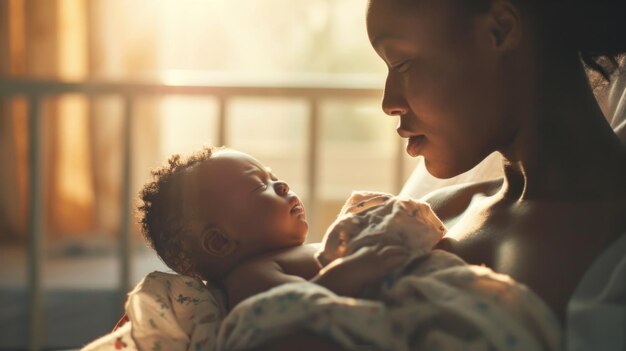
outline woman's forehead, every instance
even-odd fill
[[[369,0],[367,7],[367,23],[388,22],[392,24],[396,21],[401,21],[406,20],[410,22],[417,20],[424,20],[435,17],[438,20],[443,20],[452,17],[457,17],[463,14],[467,14],[469,6],[461,4],[464,1],[473,1],[471,0]]]
[[[391,39],[410,40],[422,38],[419,41],[430,41],[435,37],[446,38],[450,33],[455,33],[457,29],[462,27],[462,18],[464,11],[459,4],[459,0],[369,0],[367,16],[367,28],[370,41],[375,49],[381,40],[391,38]]]
[[[366,20],[368,31],[375,31],[388,30],[398,25],[407,24],[413,17],[415,9],[407,5],[406,1],[394,0],[370,0],[367,7]]]

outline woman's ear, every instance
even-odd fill
[[[204,251],[215,257],[225,257],[231,254],[235,251],[237,244],[235,240],[234,240],[220,229],[212,226],[205,229],[202,234],[202,239],[201,241]]]
[[[522,37],[522,19],[518,8],[509,0],[493,0],[486,19],[485,25],[486,25],[492,48],[501,51],[508,51],[516,48],[520,45]]]

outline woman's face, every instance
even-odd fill
[[[371,0],[368,7],[367,24],[368,34],[373,48],[389,67],[383,100],[383,111],[389,115],[399,117],[398,134],[408,139],[407,152],[414,157],[421,155],[429,172],[439,178],[448,178],[469,170],[489,154],[499,148],[506,139],[510,140],[513,126],[504,119],[507,97],[503,94],[507,91],[502,52],[494,49],[494,36],[487,31],[483,14],[471,14],[459,7],[457,0]]]

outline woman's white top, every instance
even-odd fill
[[[565,329],[566,333],[565,337],[568,351],[590,350],[617,351],[626,351],[626,232],[599,257],[595,261],[585,274],[576,289],[568,305]]]

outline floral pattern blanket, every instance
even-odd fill
[[[222,321],[226,315],[224,297],[221,291],[209,282],[205,283],[196,279],[180,275],[160,272],[154,272],[147,275],[128,296],[125,308],[129,321],[114,331],[94,341],[82,349],[87,351],[134,350],[164,351],[169,350],[191,350],[196,351],[217,350],[217,335]]]

